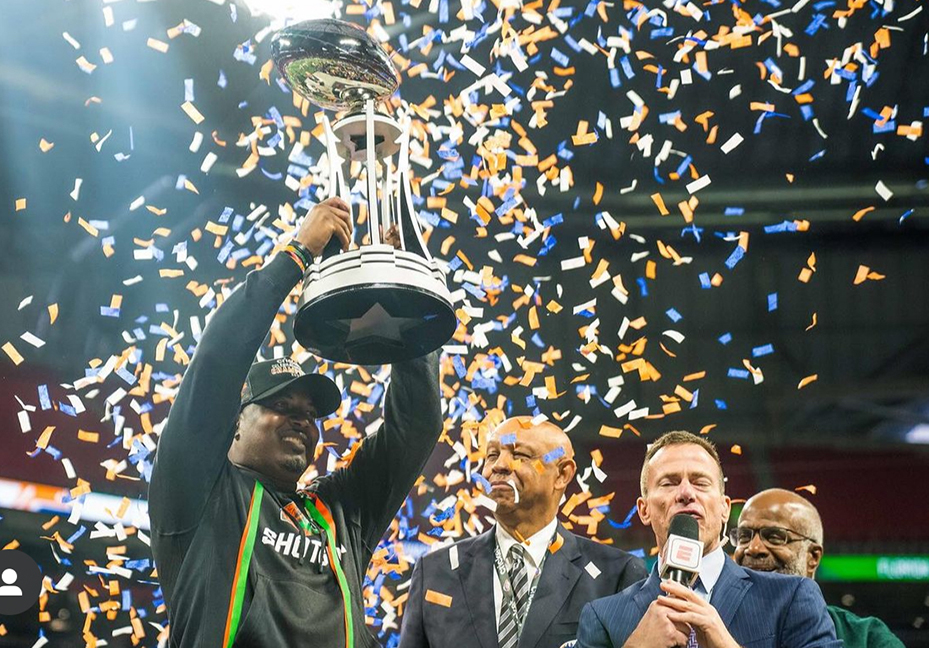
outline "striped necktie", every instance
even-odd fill
[[[499,648],[516,648],[522,624],[525,616],[528,593],[528,580],[526,572],[523,548],[519,545],[514,545],[510,550],[508,556],[508,575],[512,590],[512,595],[516,610],[515,615],[509,598],[504,594],[498,629],[498,640]]]
[[[709,595],[702,581],[699,577],[694,585],[694,591],[705,600],[708,600]],[[695,630],[691,629],[689,638],[687,648],[699,648],[696,636]]]

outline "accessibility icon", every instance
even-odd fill
[[[0,617],[10,615],[18,615],[30,609],[38,600],[42,585],[42,576],[38,565],[28,554],[17,550],[1,550],[0,555]]]

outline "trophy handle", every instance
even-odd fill
[[[433,260],[422,237],[418,219],[412,200],[409,166],[409,146],[410,130],[409,116],[403,121],[400,149],[396,174],[397,178],[398,192],[396,207],[398,228],[403,249],[415,253],[428,261]]]
[[[326,135],[326,146],[330,164],[331,172],[327,199],[338,196],[348,205],[352,224],[352,234],[354,234],[354,216],[352,208],[350,193],[347,189],[343,171],[344,162],[338,152],[336,145],[337,140],[333,132],[328,116],[323,115],[324,131]],[[341,243],[337,237],[333,236],[325,247],[320,256],[320,261],[324,261],[342,252]]]

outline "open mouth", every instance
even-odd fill
[[[307,447],[307,441],[305,436],[301,434],[293,432],[284,433],[281,438],[284,443],[301,451],[305,451]]]

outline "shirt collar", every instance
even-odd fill
[[[703,557],[700,569],[700,578],[707,593],[711,593],[720,576],[727,558],[721,545],[714,550]]]
[[[721,543],[717,548],[702,557],[699,573],[699,577],[707,593],[710,593],[715,586],[720,576],[727,558]],[[663,561],[659,558],[655,567],[660,576],[663,564]]]
[[[549,523],[532,536],[523,544],[527,557],[536,569],[542,562],[547,548],[554,535],[558,519],[553,517]],[[507,557],[511,548],[520,542],[514,538],[498,523],[495,529],[495,539],[503,557]]]

